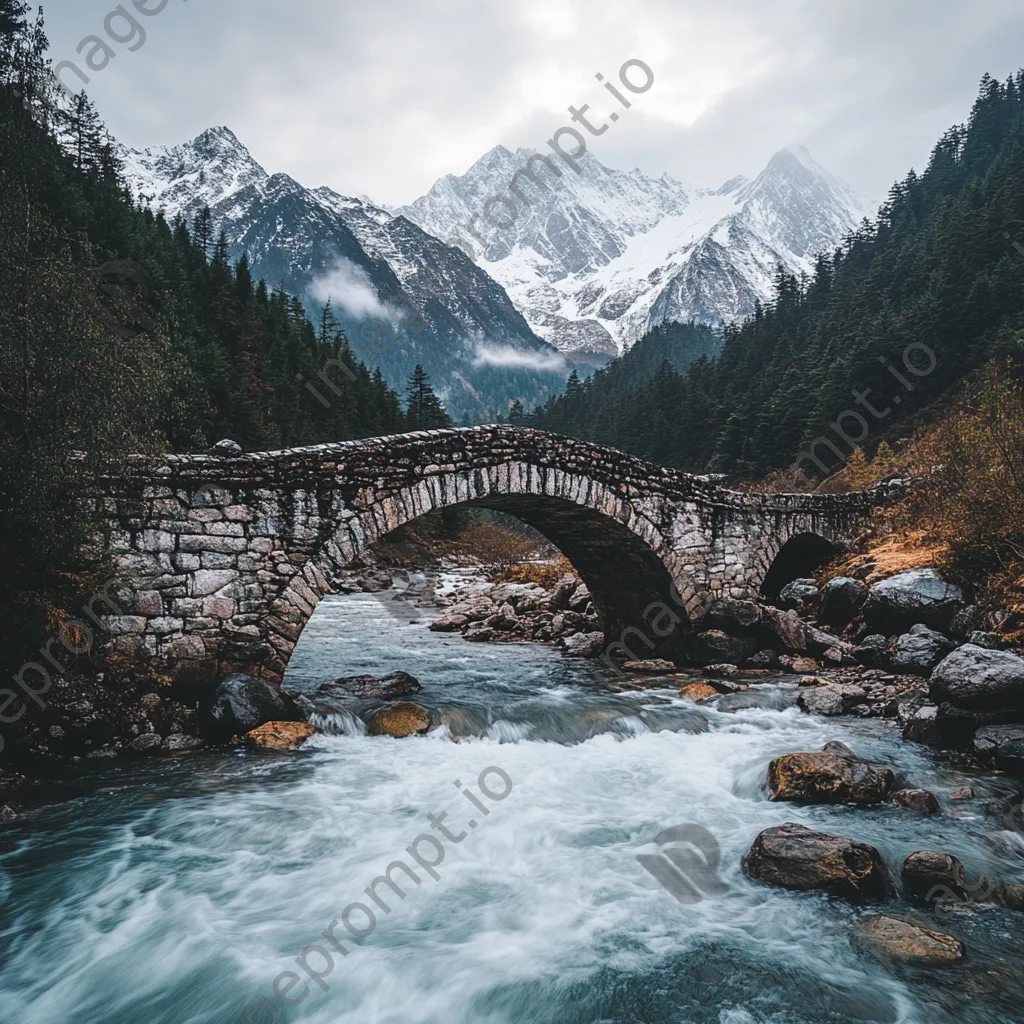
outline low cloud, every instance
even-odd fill
[[[357,318],[378,317],[391,320],[389,312],[381,302],[366,272],[348,259],[340,258],[327,273],[315,279],[309,287],[309,294],[317,301],[324,304],[329,298],[335,306],[343,309],[352,316]]]
[[[557,352],[529,351],[510,346],[479,343],[475,347],[473,366],[493,366],[513,368],[524,368],[544,372],[563,372],[566,368],[565,358]]]

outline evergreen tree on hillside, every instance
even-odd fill
[[[426,373],[421,365],[416,365],[406,388],[407,409],[406,416],[409,430],[437,429],[449,427],[453,424],[432,388]]]

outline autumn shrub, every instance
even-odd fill
[[[1024,633],[1024,391],[1015,376],[1015,367],[1009,362],[990,364],[958,408],[919,445],[915,460],[922,468],[911,497],[901,507],[903,526],[922,528],[930,539],[943,542],[941,565],[953,578],[971,585],[985,604],[1011,610],[1006,630]]]

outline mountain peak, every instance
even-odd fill
[[[565,351],[623,352],[648,331],[666,320],[718,323],[747,315],[758,301],[770,301],[778,264],[795,274],[811,270],[813,254],[833,248],[859,222],[859,205],[849,189],[817,164],[804,146],[793,145],[776,152],[754,182],[737,175],[715,190],[692,189],[666,174],[656,178],[639,169],[624,171],[606,167],[589,154],[580,161],[581,173],[546,174],[535,166],[530,177],[520,176],[510,192],[512,176],[525,167],[533,151],[494,147],[461,176],[450,175],[401,212],[426,231],[442,238],[465,237],[465,225],[476,218],[477,241],[466,252],[503,285],[536,334]],[[482,209],[487,196],[505,197],[516,215],[504,229]],[[502,206],[499,220],[509,215]]]

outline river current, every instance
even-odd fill
[[[428,620],[368,594],[324,599],[296,648],[285,685],[301,691],[343,675],[409,670],[424,686],[416,700],[447,723],[422,738],[371,738],[355,715],[323,721],[328,730],[291,755],[217,750],[171,760],[93,764],[59,802],[27,815],[0,834],[0,1020],[28,1024],[221,1024],[301,1021],[316,1024],[810,1024],[837,1022],[999,1024],[1024,1020],[1024,914],[966,907],[944,916],[921,909],[916,921],[961,937],[969,952],[964,964],[940,971],[883,964],[854,941],[856,922],[874,909],[753,884],[742,874],[739,860],[762,829],[790,821],[872,843],[896,870],[907,853],[924,848],[954,853],[976,870],[1019,875],[1022,862],[988,850],[979,837],[996,828],[976,800],[950,813],[948,795],[965,777],[946,756],[902,741],[886,722],[813,719],[794,708],[795,684],[758,685],[708,707],[686,702],[673,688],[615,693],[609,671],[542,646],[476,644],[426,630]],[[769,802],[761,789],[769,759],[788,752],[819,749],[832,738],[895,768],[907,783],[932,789],[948,811],[931,819],[892,808],[798,807]],[[661,830],[688,822],[707,828],[721,848],[720,881],[699,903],[679,903],[638,861]],[[385,885],[375,889],[387,912],[364,891],[396,859],[415,869],[416,883],[397,870],[402,899]],[[978,795],[1004,799],[1014,790],[1003,779],[973,779]],[[882,912],[908,913],[895,899]]]

